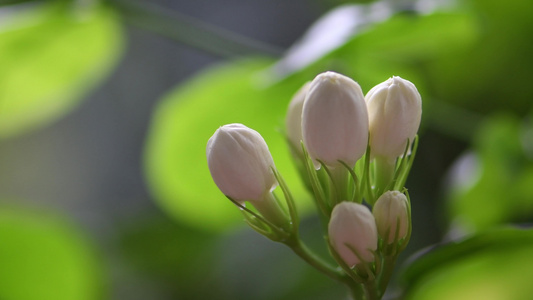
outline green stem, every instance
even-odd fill
[[[340,165],[334,168],[330,168],[332,182],[333,186],[330,190],[330,199],[332,206],[332,208],[337,204],[343,201],[348,201],[352,198],[349,194],[348,185],[348,180],[349,172],[342,166]]]
[[[350,294],[353,300],[362,300],[363,298],[364,293],[363,289],[361,285],[350,280],[351,281],[347,283],[347,285],[350,291]]]
[[[309,249],[302,242],[297,236],[292,236],[294,237],[284,243],[293,250],[293,252],[313,267],[324,274],[333,279],[340,282],[346,283],[347,276],[341,271],[328,264]]]
[[[375,183],[374,185],[377,192],[375,195],[378,197],[385,192],[387,188],[392,181],[394,177],[395,165],[395,161],[389,159],[385,157],[376,157],[374,162],[375,166]],[[374,201],[377,199],[371,199]]]
[[[376,287],[376,282],[373,278],[372,280],[368,279],[364,284],[364,288],[366,299],[367,300],[380,300],[381,298],[379,295],[377,285]]]
[[[386,255],[384,259],[383,265],[382,274],[379,279],[379,291],[382,296],[385,292],[394,270],[395,265],[397,256],[393,255],[393,256]]]
[[[330,265],[314,253],[301,241],[297,235],[292,235],[292,238],[284,242],[287,246],[291,248],[295,254],[296,254],[310,265],[322,273],[334,280],[345,284],[349,289],[351,297],[355,300],[363,300],[364,292],[362,286],[341,270]]]

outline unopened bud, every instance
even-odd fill
[[[273,159],[263,138],[258,132],[247,127],[241,124],[230,124],[220,127],[208,141],[206,150],[208,166],[212,177],[215,183],[224,194],[241,203],[245,201],[261,201],[267,193],[271,191],[278,185],[271,168],[274,167]]]
[[[378,236],[375,219],[369,209],[363,205],[352,202],[342,202],[335,206],[332,212],[329,224],[328,231],[331,245],[337,253],[349,267],[353,267],[361,262],[361,258],[365,262],[371,262],[375,259],[373,251],[376,251],[378,243]]]
[[[391,244],[406,237],[408,232],[409,222],[410,222],[408,212],[408,204],[406,196],[402,193],[398,191],[388,191],[378,198],[373,208],[373,214],[375,218],[379,235],[380,235],[387,244]]]
[[[421,120],[422,106],[421,97],[414,84],[397,76],[395,76],[372,88],[367,94],[365,98],[368,109],[370,138],[371,153],[373,157],[379,156],[384,157],[390,160],[394,160],[403,154],[407,145],[407,141],[412,142],[416,136]]]
[[[368,139],[368,116],[363,94],[359,85],[351,79],[343,75],[333,72],[326,72],[319,75],[312,81],[303,106],[302,119],[302,128],[304,144],[317,170],[320,166],[317,159],[322,161],[331,168],[339,165],[339,160],[350,166],[354,166],[357,160],[362,157],[366,150]]]
[[[287,137],[292,147],[293,151],[297,151],[297,154],[301,155],[302,151],[301,143],[303,139],[302,136],[302,111],[305,98],[310,85],[309,81],[296,92],[289,105],[286,117],[286,131]]]

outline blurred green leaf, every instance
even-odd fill
[[[194,228],[183,226],[164,217],[150,216],[151,217],[135,218],[135,222],[122,227],[120,231],[119,244],[121,256],[134,268],[134,274],[139,273],[143,279],[150,279],[160,285],[160,289],[171,295],[171,299],[204,299],[217,298],[222,299],[222,289],[214,277],[213,266],[220,258],[214,250],[219,237]],[[199,289],[199,282],[203,285],[209,284],[210,289]]]
[[[16,209],[0,207],[0,300],[87,300],[102,299],[102,290],[103,286],[101,266],[86,239],[72,225],[58,218],[42,213],[24,211]]]
[[[533,246],[533,231],[510,228],[505,228],[490,231],[473,236],[465,240],[439,246],[415,260],[404,271],[402,278],[405,290],[405,299],[411,300],[420,299],[427,299],[436,300],[443,299],[466,300],[475,299],[498,300],[522,300],[530,299],[533,292],[533,286],[529,283],[533,275],[533,259],[531,255],[531,250]]]
[[[355,79],[362,87],[366,91],[394,75],[403,77],[415,83],[423,95],[428,81],[425,74],[424,64],[441,59],[444,56],[449,56],[467,49],[476,42],[478,35],[475,20],[472,16],[461,13],[436,13],[427,15],[398,14],[379,24],[374,25],[353,38],[341,47],[327,55],[321,60],[302,72],[309,73],[317,73],[330,69],[338,71]]]
[[[467,13],[477,20],[479,31],[479,39],[474,45],[459,53],[444,57],[427,68],[428,76],[432,79],[435,97],[471,110],[486,113],[501,110],[512,110],[519,115],[525,115],[532,106],[533,91],[530,87],[530,72],[533,65],[533,41],[530,37],[533,30],[533,1],[527,0],[515,0],[508,4],[495,0],[470,0],[465,2],[468,8]]]
[[[533,212],[533,188],[531,184],[533,177],[533,161],[526,154],[523,143],[523,139],[526,128],[519,118],[510,115],[496,115],[486,121],[477,135],[475,142],[475,154],[478,160],[477,165],[471,165],[476,170],[461,170],[472,174],[472,176],[455,182],[451,187],[449,195],[449,205],[452,222],[468,231],[485,229],[502,223],[527,221]],[[455,177],[462,175],[452,171],[451,176]]]
[[[209,69],[176,88],[161,101],[155,111],[149,134],[145,156],[147,178],[153,194],[162,207],[181,221],[191,225],[213,230],[221,230],[238,223],[244,223],[239,211],[217,188],[210,177],[205,154],[207,141],[219,126],[231,123],[241,123],[258,131],[265,139],[273,156],[276,165],[288,183],[300,209],[311,206],[311,200],[305,199],[303,186],[298,179],[283,135],[280,131],[283,126],[285,111],[292,96],[304,82],[289,82],[268,87],[261,71],[272,62],[261,58],[241,61],[237,61]]]
[[[367,32],[362,34],[353,41],[353,46],[358,48],[358,52],[365,53],[369,56],[394,61],[406,63],[418,63],[434,59],[446,54],[466,49],[476,42],[479,35],[475,18],[468,14],[457,12],[435,13],[427,15],[420,15],[404,13],[396,14],[385,22],[377,25]]]
[[[16,13],[21,15],[11,16],[14,21],[0,27],[0,138],[24,132],[50,122],[72,109],[79,101],[85,93],[103,79],[113,68],[121,51],[122,42],[121,29],[113,13],[102,7],[80,10],[51,5],[28,12]]]

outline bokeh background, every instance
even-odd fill
[[[422,95],[424,112],[418,153],[407,186],[412,199],[413,236],[402,257],[387,299],[531,299],[533,234],[527,225],[533,220],[533,139],[531,70],[533,66],[533,3],[528,0],[403,1],[277,0],[40,1],[0,0],[0,300],[182,299],[345,299],[345,289],[306,265],[281,244],[275,244],[246,227],[238,210],[211,183],[205,161],[205,142],[224,123],[241,122],[260,131],[271,148],[276,164],[293,189],[303,216],[302,235],[312,248],[327,257],[320,227],[294,169],[282,135],[284,111],[296,89],[322,71],[335,70],[358,80],[364,91],[396,74],[415,83]]]

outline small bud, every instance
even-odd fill
[[[379,235],[384,239],[385,243],[391,244],[407,236],[409,224],[410,221],[408,215],[408,205],[406,196],[402,193],[398,191],[388,191],[379,197],[373,208],[373,214],[375,218]],[[395,235],[398,230],[398,235],[395,240]]]
[[[375,219],[369,209],[363,205],[352,202],[342,202],[334,207],[329,224],[328,231],[331,245],[347,265],[352,268],[361,261],[354,251],[354,249],[363,261],[367,262],[371,262],[375,260],[373,252],[377,249],[378,241],[378,236]]]
[[[368,109],[371,153],[373,157],[379,156],[394,160],[403,154],[405,150],[407,141],[413,141],[417,133],[421,120],[422,108],[421,97],[414,84],[397,76],[393,77],[382,83],[372,88],[367,94],[365,98]]]
[[[290,103],[288,108],[285,123],[286,121],[286,131],[287,137],[292,147],[293,151],[297,151],[298,156],[302,154],[301,140],[303,140],[302,135],[302,111],[304,100],[310,85],[310,83],[308,82],[300,88],[297,92],[293,97]]]
[[[303,106],[302,121],[303,140],[306,148],[317,170],[320,166],[317,159],[332,167],[339,166],[339,159],[350,166],[354,166],[357,160],[362,157],[366,150],[368,138],[368,116],[363,94],[359,85],[350,78],[334,72],[325,72],[317,76],[311,83]]]
[[[277,182],[271,169],[274,165],[273,159],[263,138],[258,132],[247,127],[241,124],[231,124],[220,127],[208,141],[206,150],[208,166],[212,177],[215,183],[224,194],[241,203],[245,201],[260,201],[265,198],[266,194],[271,191],[277,186]]]

